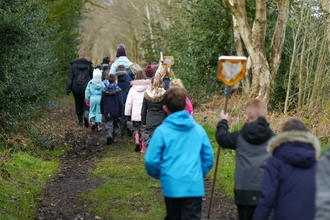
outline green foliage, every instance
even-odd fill
[[[48,0],[47,7],[50,9],[48,17],[48,20],[51,24],[53,21],[56,25],[55,31],[49,38],[58,42],[52,49],[53,52],[56,56],[57,62],[55,67],[54,65],[54,73],[60,76],[61,81],[60,81],[55,85],[63,91],[63,83],[66,79],[70,66],[70,61],[76,56],[74,56],[77,52],[77,47],[80,43],[79,37],[80,37],[81,26],[79,25],[81,21],[84,17],[83,14],[85,11],[83,7],[85,0],[73,0],[69,1],[65,0]]]
[[[216,186],[215,184],[216,190],[221,190],[222,193],[227,196],[232,197],[233,197],[234,177],[235,163],[235,159],[236,153],[234,150],[219,148],[219,146],[217,142],[216,141],[215,135],[216,131],[216,127],[203,126],[207,133],[210,139],[214,151],[215,161],[219,150],[220,150],[219,160],[217,173],[216,178]],[[208,176],[211,182],[213,181],[215,169],[216,161]]]
[[[38,117],[43,114],[44,110],[60,90],[63,93],[63,82],[68,71],[69,67],[70,58],[74,57],[74,53],[76,49],[79,25],[78,24],[82,17],[80,13],[84,0],[69,1],[60,1],[50,0],[46,1],[32,0],[20,0],[14,1],[4,0],[0,0],[0,30],[2,34],[0,41],[0,85],[0,126],[7,132],[11,130],[20,123],[24,123],[24,119],[31,117]]]
[[[180,7],[171,6],[172,8],[167,9],[165,16],[167,16],[171,25],[169,28],[162,27],[160,23],[155,24],[154,29],[154,41],[150,40],[150,35],[146,35],[146,40],[142,45],[146,50],[147,55],[146,60],[150,60],[154,57],[159,58],[159,52],[162,51],[164,55],[173,55],[175,60],[173,70],[177,78],[181,78],[190,95],[195,98],[207,98],[218,93],[223,84],[219,82],[216,76],[219,55],[234,55],[235,51],[232,31],[232,23],[231,16],[228,11],[224,8],[221,0],[212,1],[204,0],[199,1],[185,0],[183,1],[175,1]],[[150,47],[154,44],[154,50]]]

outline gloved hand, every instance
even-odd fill
[[[85,100],[85,102],[86,106],[90,106],[90,101],[89,100]]]
[[[126,117],[126,121],[131,121],[131,116],[124,116]]]
[[[66,91],[66,94],[69,95],[70,95],[71,91]]]

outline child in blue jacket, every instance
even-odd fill
[[[167,90],[163,98],[164,104],[163,108],[169,115],[154,132],[149,145],[145,158],[145,166],[148,174],[156,179],[160,179],[162,187],[162,191],[165,201],[167,215],[165,219],[201,219],[202,198],[205,194],[204,185],[204,178],[213,166],[214,160],[212,147],[205,131],[201,125],[197,124],[191,115],[185,110],[187,93],[184,88],[174,87]]]
[[[111,73],[108,77],[109,82],[105,88],[104,87],[101,99],[101,111],[104,116],[106,122],[105,127],[107,138],[107,145],[118,142],[118,129],[120,121],[120,117],[123,117],[124,113],[124,106],[122,94],[122,90],[117,84],[118,80],[117,75]]]
[[[102,75],[102,71],[98,69],[94,69],[93,74],[93,78],[87,85],[85,92],[85,99],[88,103],[89,101],[90,107],[89,118],[92,123],[92,127],[91,128],[92,130],[101,131],[102,116],[100,108],[100,102],[102,93],[104,86],[104,84],[101,80]]]

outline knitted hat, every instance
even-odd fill
[[[116,56],[117,58],[121,56],[126,56],[125,47],[125,45],[123,44],[119,44],[118,47]]]
[[[145,69],[145,74],[146,72],[147,77],[153,77],[154,75],[154,71],[152,67],[150,66],[152,65],[148,65]]]
[[[100,69],[96,68],[95,70],[94,68],[93,74],[93,78],[97,78],[101,79],[102,75],[102,71]]]

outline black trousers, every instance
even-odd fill
[[[238,205],[237,203],[237,207],[239,218],[239,220],[252,220],[256,207],[257,206],[242,205]]]
[[[86,107],[85,100],[85,93],[75,93],[73,92],[74,99],[75,101],[75,105],[76,113],[78,117],[78,120],[82,122],[82,116],[84,112],[85,111],[89,111],[89,107],[87,105]]]
[[[165,197],[165,201],[167,214],[165,218],[165,220],[200,220],[201,218],[202,204],[202,197],[197,197],[177,198],[171,198]]]

